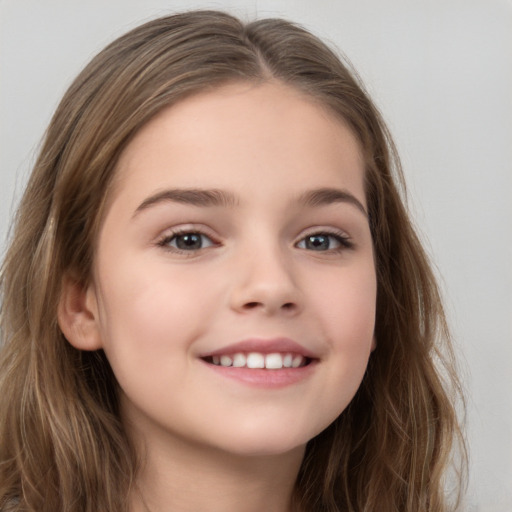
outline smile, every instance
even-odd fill
[[[254,387],[269,389],[283,388],[300,382],[308,378],[314,373],[320,361],[319,354],[314,353],[305,346],[296,342],[289,338],[278,337],[269,339],[257,338],[249,338],[217,349],[211,352],[200,354],[199,358],[207,367],[218,375]]]
[[[307,365],[310,361],[310,359],[300,354],[294,353],[278,353],[280,352],[270,353],[250,352],[248,353],[238,352],[233,354],[228,354],[216,355],[204,358],[205,361],[216,366],[240,368],[259,369],[277,370],[285,368],[299,368]]]

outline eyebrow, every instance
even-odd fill
[[[217,206],[232,207],[236,206],[238,202],[235,196],[231,193],[223,190],[213,189],[192,189],[170,189],[155,193],[143,201],[135,210],[134,215],[157,204],[165,202],[173,202],[191,205],[201,207],[213,207]]]
[[[365,215],[365,217],[368,217],[368,213],[362,203],[351,193],[344,189],[330,188],[320,188],[305,192],[300,198],[299,201],[307,206],[322,206],[337,203],[347,203],[353,205]]]
[[[135,210],[134,216],[144,210],[161,203],[168,202],[175,202],[200,207],[233,207],[238,206],[239,202],[234,194],[228,191],[217,189],[206,189],[189,188],[185,189],[169,189],[158,192],[145,199]],[[298,202],[307,206],[313,207],[329,205],[335,203],[346,203],[351,204],[359,210],[368,218],[368,215],[364,206],[354,195],[346,190],[341,189],[325,187],[306,191],[299,197]]]

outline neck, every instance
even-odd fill
[[[132,512],[189,512],[206,509],[210,512],[259,512],[263,510],[270,512],[292,512],[292,493],[304,452],[302,447],[284,454],[259,456],[236,455],[201,446],[192,446],[184,442],[161,446],[146,446],[144,461],[137,479],[137,485],[132,497]]]

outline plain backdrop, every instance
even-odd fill
[[[181,9],[216,8],[230,11],[246,19],[281,16],[299,22],[348,56],[362,77],[396,138],[409,186],[410,207],[441,279],[468,397],[467,432],[471,454],[470,480],[465,510],[472,512],[512,512],[512,0],[273,0],[218,1],[214,2],[158,0],[0,0],[0,250],[4,251],[11,216],[33,162],[41,136],[63,92],[84,64],[108,42],[143,21]]]

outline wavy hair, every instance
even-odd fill
[[[317,38],[299,26],[280,19],[261,20],[245,24],[230,15],[214,11],[194,11],[152,20],[114,41],[91,61],[67,90],[47,130],[42,147],[15,218],[14,230],[1,272],[0,445],[0,509],[36,512],[127,512],[126,497],[137,473],[137,458],[129,444],[118,415],[117,383],[102,351],[82,352],[69,345],[58,327],[57,312],[63,276],[70,273],[84,285],[90,280],[96,239],[119,155],[142,126],[162,109],[196,93],[232,82],[278,81],[302,91],[344,120],[358,139],[365,158],[365,185],[378,282],[376,324],[377,349],[372,353],[362,385],[346,410],[328,428],[308,443],[294,493],[295,509],[306,512],[446,512],[449,508],[444,481],[454,442],[464,444],[452,399],[460,393],[446,321],[434,275],[404,206],[404,185],[398,157],[385,124],[354,72]]]

